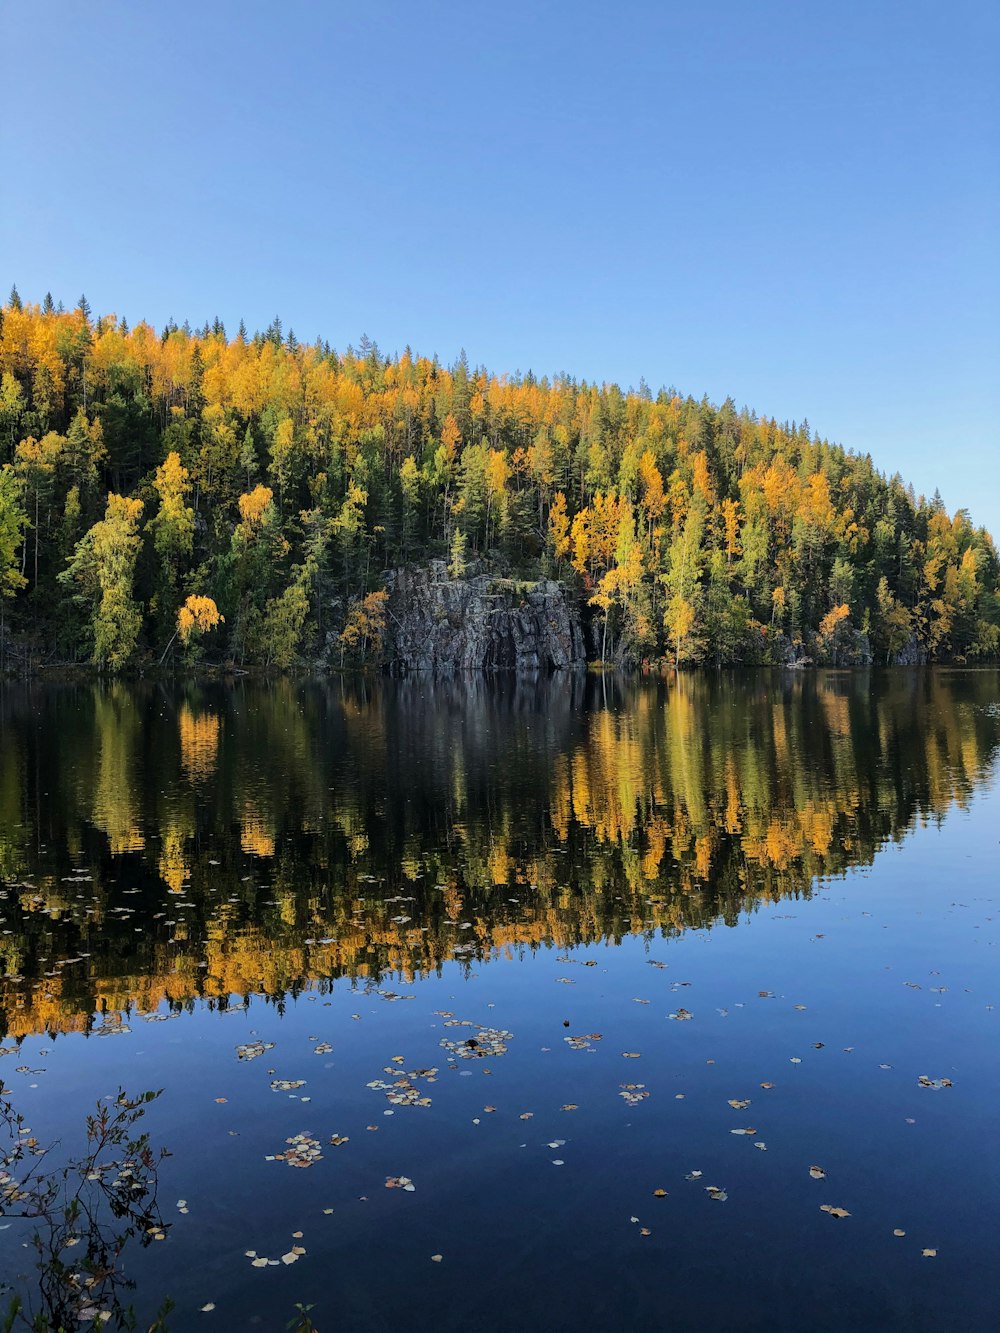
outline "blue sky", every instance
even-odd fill
[[[658,3],[305,3],[301,0],[172,0],[168,5],[119,0],[5,0],[0,17],[4,64],[0,281],[36,301],[48,290],[71,305],[83,290],[94,308],[160,324],[170,316],[264,327],[277,312],[303,341],[321,334],[341,348],[366,332],[389,352],[406,346],[450,360],[462,349],[494,371],[565,371],[590,379],[669,386],[811,425],[972,514],[1000,535],[1000,7],[992,0],[824,0],[662,0]]]

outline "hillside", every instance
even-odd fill
[[[461,359],[451,368],[409,352],[389,358],[368,342],[339,354],[323,342],[303,346],[276,320],[265,333],[228,335],[219,321],[198,330],[93,317],[84,299],[75,309],[25,304],[14,290],[0,317],[0,669],[23,670],[41,662],[92,662],[111,671],[168,660],[285,667],[301,662],[378,662],[386,623],[384,571],[444,556],[455,579],[476,568],[520,580],[559,578],[584,612],[592,655],[622,662],[760,664],[808,653],[814,661],[970,661],[996,658],[1000,649],[1000,567],[994,541],[967,516],[916,496],[902,479],[798,426],[662,389],[656,394],[558,377],[496,376]]]

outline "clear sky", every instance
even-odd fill
[[[994,0],[576,0],[563,3],[292,0],[5,0],[0,6],[4,109],[0,115],[0,280],[34,301],[45,295],[161,325],[168,317],[264,328],[276,313],[304,341],[321,334],[341,348],[367,332],[384,349],[467,356],[495,371],[567,371],[581,378],[667,386],[810,425],[943,498],[1000,534],[1000,8]]]

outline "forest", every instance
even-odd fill
[[[454,579],[481,570],[525,580],[556,578],[581,610],[594,657],[624,665],[752,665],[787,662],[790,652],[824,664],[995,660],[1000,654],[1000,562],[989,532],[877,469],[872,459],[822,439],[811,428],[677,393],[521,373],[497,376],[461,357],[450,367],[410,351],[389,357],[367,338],[339,353],[323,340],[304,345],[276,318],[265,332],[229,334],[219,319],[198,329],[93,316],[89,304],[26,303],[14,288],[0,312],[0,672],[26,672],[44,665],[90,663],[104,672],[203,665],[273,668],[376,665],[384,658],[388,628],[384,571],[438,557]]]

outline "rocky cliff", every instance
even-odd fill
[[[562,584],[546,579],[528,582],[477,573],[458,579],[450,578],[444,560],[434,560],[426,566],[401,568],[387,575],[388,606],[386,656],[393,670],[450,673],[547,670],[584,666],[586,655],[578,608]]]

